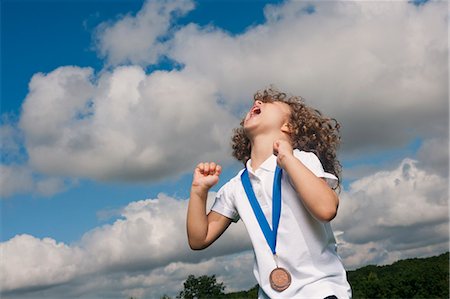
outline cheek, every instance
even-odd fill
[[[291,108],[288,104],[282,103],[278,103],[278,112],[281,117],[283,120],[283,122],[285,122],[289,121],[290,117],[292,113]]]
[[[290,111],[286,111],[286,109],[282,109],[279,114],[280,123],[281,121],[283,124],[289,122],[290,120]]]

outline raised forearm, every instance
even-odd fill
[[[207,199],[208,189],[192,186],[190,194],[190,198],[188,206],[187,221],[187,230],[188,240],[189,244],[192,249],[202,249],[206,247],[206,241],[208,229],[208,220],[206,212],[206,203]]]
[[[231,222],[231,220],[220,214],[212,211],[207,215],[206,212],[206,205],[208,193],[211,187],[217,184],[221,170],[221,166],[213,162],[203,162],[198,164],[194,172],[193,180],[191,188],[187,217],[187,227],[188,241],[191,248],[195,250],[203,249],[207,247],[212,243],[224,232]]]
[[[319,178],[313,173],[293,155],[287,155],[279,158],[283,168],[289,176],[297,193],[310,213],[318,220],[327,222],[332,220],[336,216],[339,200],[337,195],[327,184],[323,179]]]

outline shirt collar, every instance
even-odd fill
[[[275,171],[277,164],[277,157],[273,154],[265,160],[259,167],[258,170],[261,169],[272,172],[276,172]],[[251,164],[251,159],[249,159],[246,164],[246,168],[251,172],[253,173],[256,172],[252,169]]]

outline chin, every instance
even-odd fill
[[[247,136],[248,137],[252,136],[255,130],[255,127],[250,126],[246,125],[243,126],[244,131]]]

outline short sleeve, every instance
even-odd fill
[[[337,187],[338,182],[338,178],[333,174],[324,171],[323,167],[318,157],[312,152],[300,151],[296,149],[294,152],[294,156],[300,160],[306,167],[318,177],[324,178],[329,186],[333,188]]]
[[[215,200],[211,208],[211,210],[216,212],[230,219],[234,222],[237,222],[240,218],[238,213],[233,202],[232,186],[229,181],[228,183],[221,187],[217,193]]]

